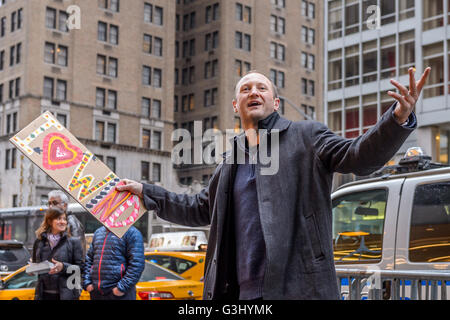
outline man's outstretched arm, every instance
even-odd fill
[[[177,224],[189,226],[202,226],[209,225],[211,221],[209,206],[209,186],[196,195],[178,194],[170,192],[163,188],[152,184],[144,184],[128,179],[123,179],[121,184],[115,187],[117,191],[127,191],[137,195],[143,200],[145,207],[149,210],[156,210],[157,214],[163,219]]]
[[[391,83],[399,89],[400,94],[390,91],[387,93],[398,101],[390,108],[374,126],[363,135],[355,139],[347,139],[335,134],[324,125],[317,125],[313,127],[311,135],[315,142],[314,146],[316,154],[327,169],[331,172],[350,173],[354,173],[358,175],[367,175],[382,167],[398,150],[411,132],[415,129],[416,125],[415,117],[412,113],[421,91],[429,75],[431,68],[427,68],[418,82],[415,81],[414,74],[412,67],[409,71],[410,79],[410,86],[409,90],[395,80],[391,80]]]

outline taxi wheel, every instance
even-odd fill
[[[21,300],[19,298],[15,297],[10,300]]]

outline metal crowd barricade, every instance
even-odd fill
[[[432,271],[427,270],[409,271],[405,271],[370,269],[365,270],[336,268],[338,282],[338,286],[342,299],[347,300],[359,300],[363,299],[372,300],[447,300],[450,286],[450,272]]]

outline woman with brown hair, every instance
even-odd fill
[[[72,238],[67,228],[67,218],[66,213],[57,208],[47,209],[43,222],[36,232],[36,240],[33,247],[33,262],[36,263],[42,262],[47,260],[53,263],[54,265],[48,274],[39,274],[38,281],[35,292],[35,300],[78,300],[82,289],[75,286],[81,282],[72,280],[73,276],[69,279],[76,269],[80,270],[83,262],[83,252],[80,240],[77,238]],[[74,275],[81,277],[80,272]]]

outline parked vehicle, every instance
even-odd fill
[[[164,267],[180,275],[184,278],[190,280],[194,280],[199,281],[203,280],[205,263],[205,258],[206,252],[187,252],[169,251],[165,251],[161,252],[157,251],[158,252],[145,252],[145,259],[152,262]]]
[[[0,276],[4,276],[9,274],[18,269],[22,266],[26,264],[30,259],[30,255],[29,251],[25,248],[23,243],[16,240],[0,240]]]
[[[432,163],[431,158],[416,152],[402,159],[398,165],[384,168],[370,178],[346,184],[332,194],[333,218],[333,239],[335,262],[339,274],[346,275],[341,282],[343,298],[348,298],[349,286],[348,270],[353,270],[355,274],[371,270],[407,272],[415,280],[427,281],[423,274],[448,274],[450,270],[450,167]],[[385,300],[392,297],[390,290],[391,284],[388,280],[379,282]],[[411,282],[403,276],[405,294],[404,299],[411,298]],[[447,288],[439,291],[437,299],[449,296],[450,281],[447,281]],[[363,288],[362,297],[367,298],[368,292],[363,283],[358,283],[357,287]],[[422,277],[414,278],[414,272],[422,273]],[[424,282],[419,282],[424,288],[430,286]],[[396,276],[391,273],[388,278],[393,280]],[[446,295],[442,292],[447,290]]]

